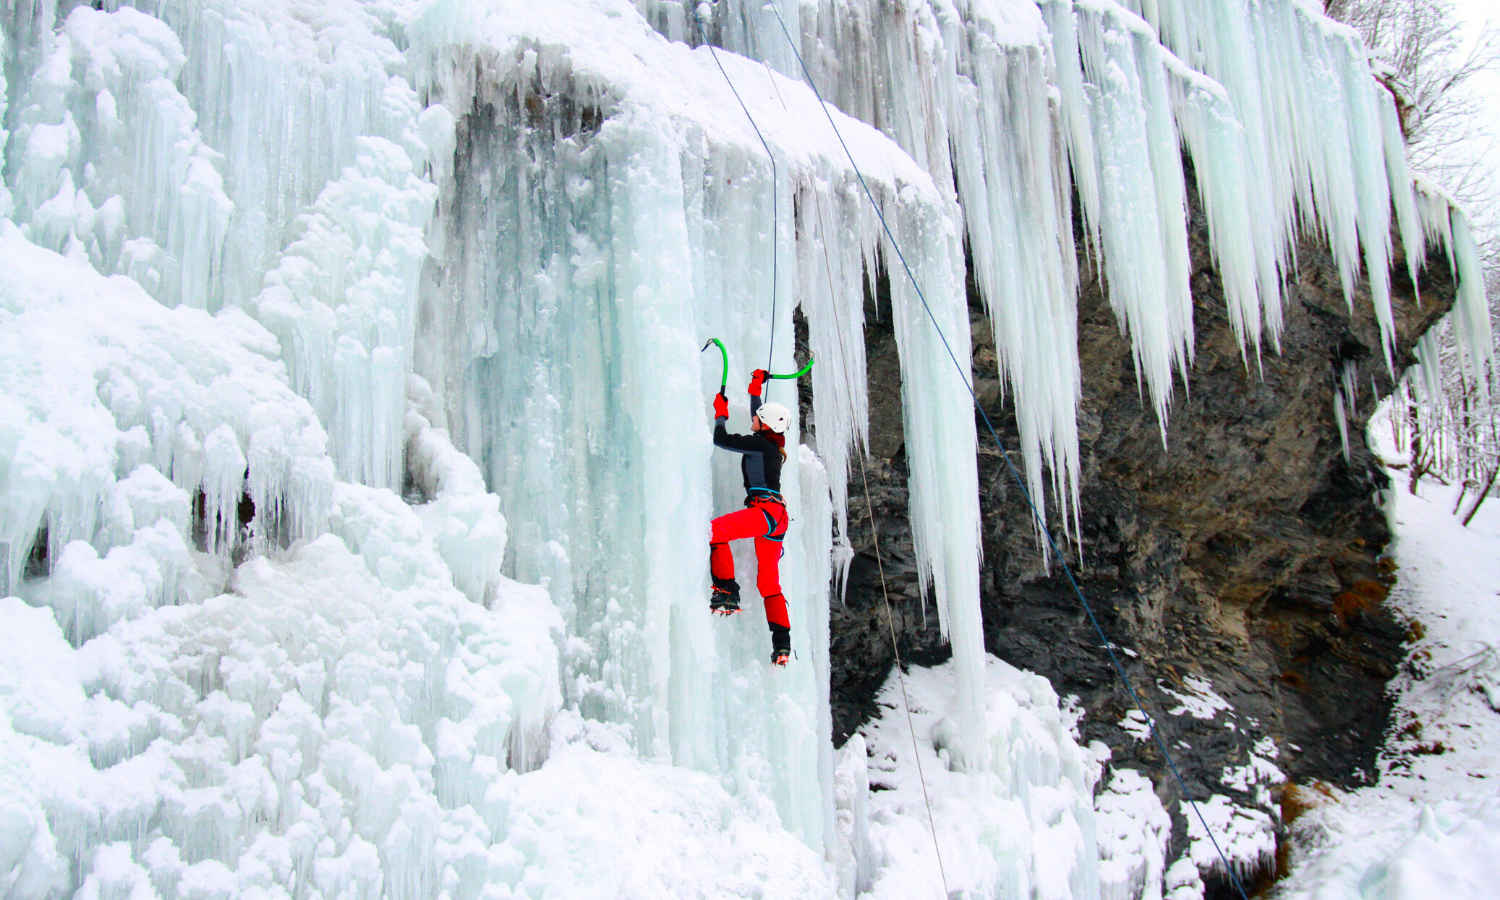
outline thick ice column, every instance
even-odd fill
[[[703,527],[708,512],[707,467],[709,448],[701,411],[703,400],[696,378],[700,359],[691,278],[694,269],[680,186],[683,182],[679,159],[648,113],[613,122],[605,143],[613,185],[608,232],[609,280],[599,284],[618,310],[615,344],[618,373],[617,414],[630,423],[630,436],[619,461],[637,473],[639,535],[613,535],[617,541],[639,540],[639,570],[634,577],[637,595],[617,600],[636,603],[641,646],[611,661],[623,669],[638,669],[652,707],[649,734],[653,753],[666,760],[672,757],[669,680],[689,678],[689,673],[671,670],[673,609],[694,604],[702,614],[702,565],[684,565],[705,555]],[[585,271],[574,274],[574,285],[587,284]]]
[[[0,28],[0,126],[3,126],[7,113],[9,92],[6,77],[10,55],[5,30]],[[0,218],[9,219],[13,210],[13,201],[9,190],[4,181],[0,179]],[[6,128],[0,127],[0,163],[7,159],[9,134]]]
[[[872,238],[871,222],[847,172],[828,172],[826,180],[788,172],[785,160],[776,184],[763,157],[730,146],[688,155],[702,165],[702,178],[684,171],[696,259],[694,295],[698,321],[705,332],[725,336],[731,359],[731,431],[744,432],[749,415],[742,383],[745,369],[765,366],[774,339],[773,372],[794,371],[792,303],[799,304],[808,317],[810,341],[817,365],[815,418],[819,445],[842,470],[854,421],[850,409],[863,405],[862,281],[861,252]],[[763,782],[785,825],[815,849],[829,846],[832,824],[828,635],[833,521],[846,483],[830,484],[830,467],[803,445],[799,414],[787,437],[788,456],[782,470],[782,490],[791,520],[779,573],[791,623],[794,660],[784,671],[764,666],[770,643],[755,585],[758,572],[748,543],[735,552],[745,611],[734,629],[714,621],[710,637],[720,664],[710,696],[715,767],[748,783]],[[715,515],[734,511],[744,500],[738,457],[718,451],[713,457]],[[777,379],[768,385],[765,397],[797,409],[797,385]],[[706,357],[699,383],[705,395],[718,388],[719,360]],[[795,229],[788,187],[800,182],[801,231]],[[782,190],[779,221],[772,223],[767,195]],[[701,615],[690,600],[682,616],[686,625]],[[747,658],[761,676],[745,678]],[[796,285],[817,286],[806,292],[794,291]],[[772,283],[778,300],[772,314]],[[779,261],[771,259],[774,240]]]
[[[423,236],[436,200],[437,189],[417,176],[407,150],[383,138],[363,137],[355,163],[325,187],[310,210],[295,220],[302,236],[288,247],[276,268],[266,275],[266,286],[248,307],[279,338],[293,386],[311,401],[330,433],[330,451],[344,480],[400,490],[406,377],[411,365],[418,283],[428,252]]]
[[[1047,495],[1044,472],[1051,470],[1054,495],[1063,520],[1077,512],[1078,445],[1075,409],[1081,388],[1077,360],[1077,268],[1064,149],[1051,112],[1050,68],[1039,44],[1019,41],[1020,35],[999,33],[993,22],[970,22],[964,35],[964,72],[972,88],[950,125],[954,129],[953,154],[976,280],[989,310],[1001,372],[1012,388],[1029,493],[1042,506]],[[1041,18],[1036,17],[1034,38],[1040,38]]]
[[[910,471],[910,516],[920,579],[925,589],[929,580],[937,602],[941,629],[954,649],[960,743],[953,755],[959,768],[985,767],[984,657],[978,571],[981,554],[975,420],[967,367],[971,343],[964,280],[951,223],[933,217],[899,218],[892,224],[917,286],[913,285],[900,261],[890,257],[893,314],[903,373],[903,413]]]

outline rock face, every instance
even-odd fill
[[[1400,658],[1403,629],[1381,606],[1393,577],[1380,559],[1390,536],[1378,494],[1389,482],[1365,442],[1367,417],[1393,384],[1367,294],[1355,296],[1351,313],[1326,247],[1304,240],[1289,285],[1280,350],[1244,357],[1229,325],[1202,215],[1191,220],[1196,332],[1195,359],[1187,391],[1179,383],[1164,440],[1154,413],[1140,398],[1128,340],[1121,334],[1098,276],[1085,266],[1079,303],[1083,394],[1080,412],[1083,461],[1081,543],[1064,550],[1079,586],[1169,747],[1195,799],[1217,793],[1254,803],[1254,789],[1222,783],[1225,767],[1246,767],[1257,743],[1292,781],[1318,779],[1346,786],[1368,782],[1389,710],[1383,690]],[[1037,545],[1029,507],[981,424],[980,475],[984,521],[983,610],[988,651],[1047,677],[1083,703],[1083,735],[1111,746],[1115,763],[1149,770],[1165,798],[1180,796],[1154,742],[1138,740],[1119,725],[1135,706],[1103,648],[1098,633],[1056,560],[1046,563]],[[946,655],[933,609],[923,616],[906,516],[906,487],[890,318],[873,305],[868,314],[873,460],[867,464],[873,521],[857,463],[850,483],[850,539],[857,552],[844,605],[833,612],[835,737],[840,743],[869,713],[871,691],[890,670],[892,637],[879,575],[883,568],[902,658],[926,662]],[[1415,341],[1450,308],[1455,286],[1441,248],[1429,257],[1419,301],[1404,271],[1393,272],[1397,373],[1410,364]],[[988,414],[1010,449],[1018,440],[1011,409],[1000,403],[993,345],[979,301],[973,300],[973,372]],[[1348,457],[1335,414],[1335,394],[1350,364],[1357,393],[1348,411]],[[1230,705],[1206,718],[1174,713],[1203,685]]]

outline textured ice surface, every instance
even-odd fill
[[[14,591],[35,536],[45,532],[46,555],[55,561],[74,540],[91,546],[73,550],[75,560],[144,540],[153,546],[139,548],[170,569],[192,549],[191,505],[202,549],[226,552],[243,540],[264,548],[278,541],[320,534],[334,477],[325,454],[325,436],[309,404],[286,386],[273,336],[238,309],[212,316],[185,306],[169,309],[155,302],[131,279],[102,277],[81,260],[67,260],[26,240],[13,223],[0,221],[0,314],[4,314],[0,441],[6,452],[0,522]],[[175,550],[142,534],[165,517],[183,546]],[[164,572],[152,602],[177,603],[172,575]],[[247,535],[238,533],[242,497],[255,504]],[[76,639],[87,635],[65,617],[62,623]]]
[[[868,834],[860,835],[856,806],[848,807],[852,852],[859,858],[861,878],[871,877],[864,865],[876,860],[868,897],[947,896],[1137,898],[1144,883],[1159,884],[1168,828],[1166,814],[1146,781],[1131,771],[1116,772],[1109,788],[1096,803],[1094,792],[1102,773],[1100,746],[1084,747],[1078,743],[1075,712],[1060,700],[1046,681],[987,656],[983,690],[989,742],[982,749],[985,767],[972,773],[957,769],[951,750],[958,733],[953,720],[958,696],[956,674],[951,663],[931,669],[909,668],[903,683],[894,672],[878,696],[883,716],[861,728],[860,748],[868,757]]]
[[[832,754],[828,705],[828,588],[845,530],[848,461],[866,436],[865,294],[894,320],[901,362],[902,393],[919,571],[955,650],[915,753],[948,785],[958,881],[1059,897],[1117,896],[1141,884],[1191,894],[1196,868],[1161,869],[1152,852],[1094,838],[1090,807],[1096,765],[1044,683],[985,661],[978,607],[979,530],[966,259],[995,337],[1031,491],[1077,523],[1075,185],[1087,263],[1103,273],[1150,402],[1163,418],[1192,348],[1180,142],[1191,154],[1231,312],[1248,348],[1274,347],[1290,234],[1302,226],[1328,236],[1351,287],[1361,264],[1383,277],[1392,204],[1411,266],[1425,240],[1446,245],[1464,293],[1458,331],[1488,348],[1477,259],[1466,222],[1430,190],[1407,197],[1394,120],[1352,37],[1294,3],[941,2],[929,3],[436,0],[147,0],[101,5],[0,3],[0,150],[0,583],[9,653],[0,658],[0,868],[11,896],[596,896],[604,886],[693,895],[896,893],[928,870],[909,786],[860,798],[857,754]],[[799,407],[783,482],[792,516],[782,574],[794,626],[794,666],[772,672],[756,598],[736,622],[711,622],[705,607],[707,520],[740,504],[737,460],[710,451],[708,398],[720,382],[702,341],[719,336],[730,352],[731,427],[744,429],[748,370],[792,371],[803,322],[813,400],[776,381],[770,398]],[[1156,819],[1123,774],[1116,793],[1141,823]],[[1250,828],[1233,847],[1256,859],[1263,833]],[[900,245],[899,257],[864,194],[867,187]],[[803,76],[798,53],[831,106],[826,113]],[[1349,122],[1327,141],[1308,122]],[[698,45],[697,10],[720,56]]]

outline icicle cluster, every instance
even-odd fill
[[[1012,678],[998,700],[983,651],[966,256],[987,307],[1019,423],[1030,490],[1077,525],[1076,184],[1087,250],[1100,268],[1161,422],[1192,351],[1180,141],[1192,155],[1232,313],[1248,347],[1274,341],[1292,233],[1319,228],[1336,248],[1350,293],[1363,263],[1380,310],[1392,203],[1412,267],[1427,239],[1448,245],[1466,302],[1456,327],[1488,348],[1472,236],[1443,200],[1404,194],[1398,131],[1350,36],[1292,3],[970,0],[936,3],[423,0],[419,3],[153,0],[92,6],[0,3],[0,151],[0,587],[0,614],[17,650],[0,661],[0,774],[8,895],[498,896],[534,892],[568,869],[580,895],[595,895],[645,866],[651,891],[724,895],[753,882],[771,893],[832,895],[825,858],[843,858],[842,884],[874,884],[870,848],[893,833],[843,841],[830,742],[828,612],[835,525],[846,535],[849,462],[868,434],[863,298],[886,276],[897,333],[918,568],[955,650],[944,720],[926,749],[1029,828],[985,845],[988,884],[1090,898],[1100,894],[1088,805],[1095,774],[1046,686]],[[748,603],[740,622],[712,622],[705,607],[707,521],[742,502],[737,460],[711,451],[709,396],[719,388],[718,360],[698,352],[709,336],[728,346],[732,428],[745,429],[750,369],[795,370],[794,311],[801,311],[812,356],[816,456],[792,426],[782,484],[792,516],[781,582],[791,610],[795,665],[769,672],[749,553],[737,559]],[[598,806],[601,781],[650,799],[637,809]],[[1324,119],[1351,123],[1334,141],[1309,126]],[[682,854],[701,851],[716,864],[683,873]],[[794,406],[793,387],[777,380],[770,397]],[[1305,97],[1310,77],[1337,88]]]
[[[1247,354],[1279,346],[1283,289],[1298,232],[1322,235],[1332,247],[1350,304],[1363,275],[1388,353],[1394,336],[1389,299],[1391,209],[1414,280],[1425,257],[1426,238],[1463,242],[1449,225],[1424,229],[1391,97],[1372,77],[1357,35],[1295,1],[1251,3],[1240,0],[1043,0],[1039,3],[899,3],[881,10],[827,1],[800,5],[717,2],[706,20],[707,36],[797,78],[802,74],[772,37],[788,21],[815,81],[838,108],[887,132],[942,185],[956,186],[979,289],[990,309],[1002,371],[1013,391],[1030,491],[1040,500],[1047,468],[1062,519],[1076,504],[1078,375],[1073,307],[1077,270],[1072,243],[1071,190],[1078,190],[1087,238],[1164,433],[1174,371],[1186,380],[1193,346],[1185,221],[1185,184],[1178,143],[1191,155],[1232,324]],[[672,38],[694,40],[691,11],[711,9],[673,0],[636,0],[651,22]],[[1465,302],[1475,332],[1480,330],[1479,304]],[[1487,354],[1489,343],[1475,333],[1472,353]]]

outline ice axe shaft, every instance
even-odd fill
[[[789,374],[768,374],[767,378],[776,379],[796,379],[808,373],[814,365],[815,360],[809,359],[806,365],[797,372]]]

